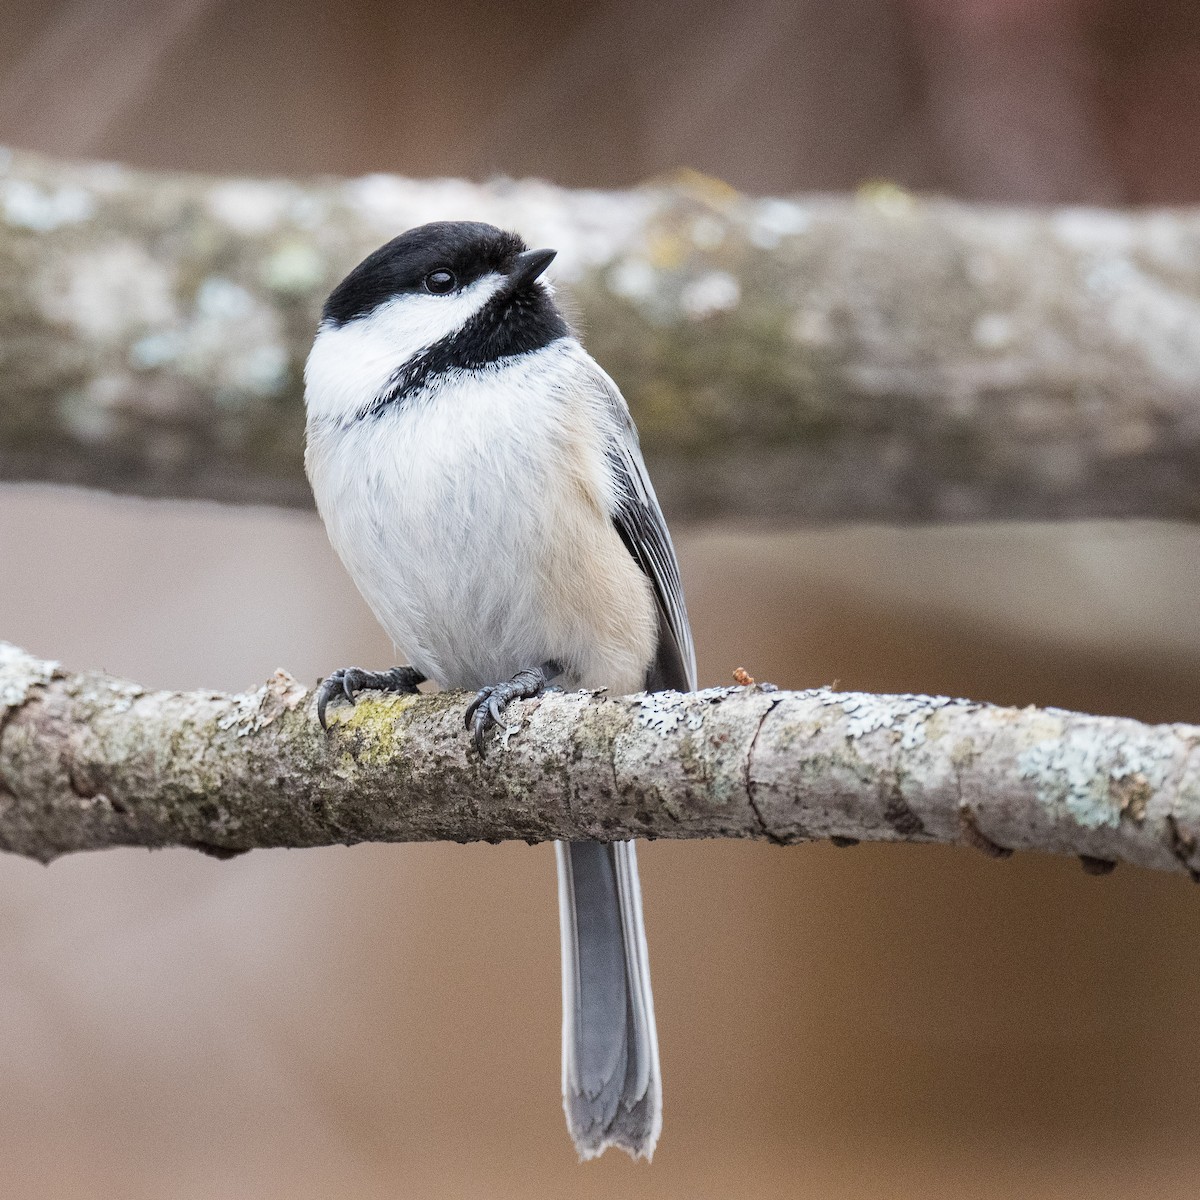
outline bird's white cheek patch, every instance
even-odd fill
[[[416,354],[460,329],[503,286],[504,278],[492,272],[459,292],[448,295],[414,294],[394,297],[368,314],[339,327],[321,325],[305,368],[306,402],[310,417],[345,418],[363,410],[387,385],[393,374]]]

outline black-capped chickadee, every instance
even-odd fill
[[[408,692],[428,678],[442,687],[477,691],[465,717],[479,752],[511,701],[538,695],[551,681],[566,688],[606,688],[612,693],[695,688],[694,652],[673,546],[643,460],[629,411],[616,385],[581,346],[540,278],[556,252],[527,249],[521,238],[486,224],[447,221],[414,228],[368,256],[330,294],[306,368],[307,472],[332,544],[376,617],[411,665],[378,672],[344,668],[325,680],[317,701],[322,725],[329,700],[372,688]],[[661,1129],[661,1083],[654,1012],[634,843],[557,843],[562,954],[564,1107],[572,1139],[585,1159],[613,1145],[649,1159]]]

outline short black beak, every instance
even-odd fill
[[[541,275],[556,256],[557,251],[552,249],[530,250],[516,256],[508,275],[514,288],[517,289],[529,285]]]

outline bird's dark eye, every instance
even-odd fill
[[[456,287],[457,281],[455,275],[450,271],[444,268],[435,270],[426,275],[423,282],[427,291],[436,294],[445,294],[451,291]]]

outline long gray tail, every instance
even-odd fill
[[[661,1076],[640,889],[634,842],[556,843],[562,955],[563,1024],[563,1101],[569,1132],[582,1159],[594,1158],[609,1146],[619,1146],[635,1158],[651,1159],[661,1128]]]

